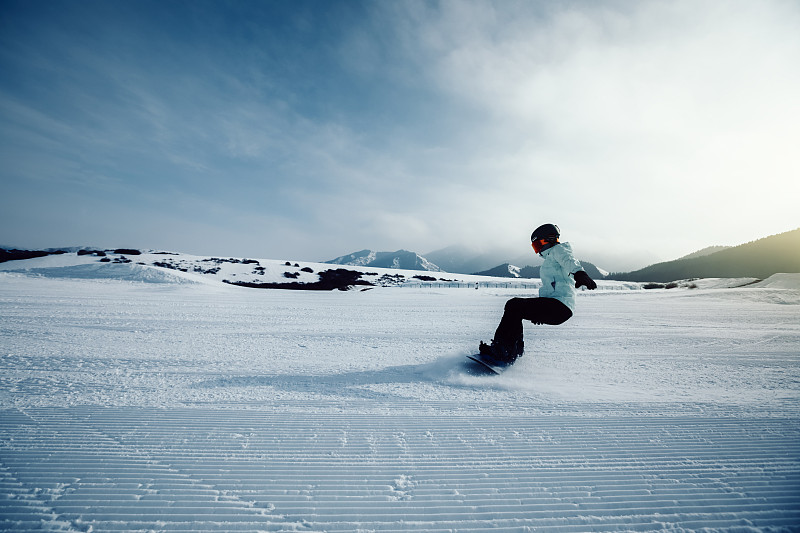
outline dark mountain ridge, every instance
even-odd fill
[[[612,273],[606,279],[641,282],[667,282],[684,279],[697,278],[722,278],[751,277],[764,279],[776,273],[791,273],[800,272],[800,227],[798,229],[767,237],[705,255],[692,254],[681,259],[654,264],[636,271],[623,273]]]

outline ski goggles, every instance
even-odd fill
[[[552,240],[554,239],[546,239],[542,238],[542,239],[533,240],[531,244],[535,252],[535,253],[539,254],[545,249],[553,245],[554,244],[558,243],[558,239]]]

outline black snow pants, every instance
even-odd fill
[[[523,350],[523,320],[528,320],[536,324],[559,325],[568,320],[572,315],[571,309],[557,299],[551,298],[539,297],[537,298],[513,298],[507,301],[501,321],[495,333],[494,342],[507,350],[514,355],[520,355]]]

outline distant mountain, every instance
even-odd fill
[[[521,269],[508,263],[506,263],[485,271],[475,273],[475,275],[498,277],[518,278],[522,277],[520,274]]]
[[[667,282],[684,279],[697,278],[711,278],[753,277],[764,279],[776,273],[793,273],[800,272],[800,229],[768,237],[744,244],[703,255],[692,254],[681,259],[660,263],[632,272],[611,274],[607,279],[643,282]]]
[[[677,260],[689,259],[706,256],[729,248],[731,248],[727,246],[709,246],[709,247],[702,249],[682,257]]]
[[[359,266],[363,266],[377,268],[389,268],[405,270],[417,270],[439,272],[443,270],[440,267],[417,253],[405,250],[400,250],[393,252],[377,252],[370,250],[362,250],[327,261],[325,263],[332,264]]]
[[[443,271],[452,273],[469,274],[488,270],[504,263],[513,265],[520,264],[541,264],[541,259],[537,257],[529,247],[526,251],[524,246],[520,248],[521,254],[515,250],[500,249],[486,250],[477,250],[461,245],[455,245],[423,254],[426,258],[440,267]]]

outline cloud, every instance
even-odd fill
[[[619,255],[672,258],[712,244],[734,244],[796,227],[799,164],[793,146],[800,133],[800,71],[789,66],[800,64],[799,9],[794,2],[457,2],[366,3],[229,5],[93,4],[53,12],[16,14],[15,27],[6,27],[0,84],[0,136],[4,145],[3,193],[20,204],[47,193],[49,209],[58,209],[57,197],[126,211],[125,222],[108,221],[105,235],[124,232],[137,211],[176,230],[171,247],[154,229],[159,223],[141,225],[141,242],[158,237],[162,247],[180,248],[183,242],[207,243],[223,254],[248,254],[248,238],[259,239],[278,255],[325,260],[360,248],[406,248],[422,252],[460,242],[524,247],[531,229],[543,222],[557,222],[581,251],[606,258],[610,238]],[[90,231],[92,213],[77,214],[64,205],[62,217],[73,219],[71,241]],[[36,227],[32,212],[15,211],[14,227]]]
[[[792,202],[780,192],[798,192],[798,160],[791,155],[790,140],[800,138],[800,71],[787,66],[800,64],[799,12],[796,4],[785,2],[646,2],[630,4],[567,3],[544,12],[539,4],[445,3],[410,16],[420,27],[406,26],[405,42],[415,42],[425,72],[454,103],[467,109],[475,137],[455,136],[467,154],[458,172],[463,183],[472,184],[475,193],[461,193],[459,207],[484,210],[498,226],[541,220],[571,220],[574,228],[591,225],[624,231],[638,247],[656,240],[667,255],[690,250],[703,238],[731,244],[791,228],[798,223]],[[754,203],[754,189],[763,191],[764,200]]]

